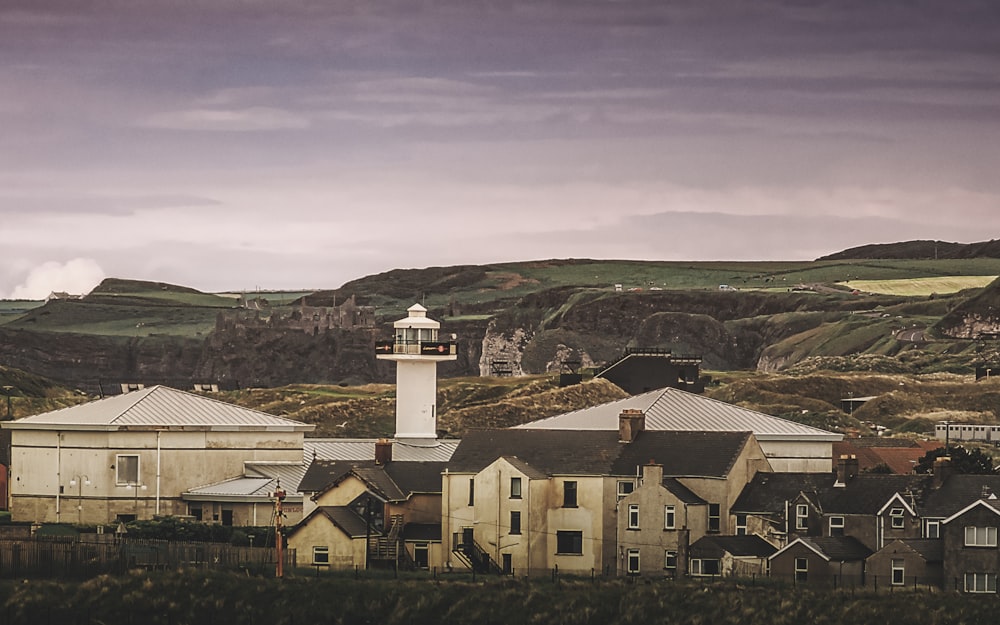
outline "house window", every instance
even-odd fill
[[[808,577],[808,558],[795,558],[794,565],[794,578],[796,582],[806,582]]]
[[[315,565],[329,565],[330,562],[329,557],[329,546],[313,546],[313,558],[312,563]]]
[[[564,497],[563,507],[577,507],[577,481],[567,481],[563,483]]]
[[[997,527],[983,527],[967,526],[965,529],[965,546],[986,547],[997,547]]]
[[[924,535],[925,538],[940,538],[940,520],[925,520],[925,524]]]
[[[903,508],[891,508],[890,511],[891,529],[903,529],[905,525],[904,511]]]
[[[640,529],[639,522],[639,504],[630,504],[628,507],[628,529],[632,530],[636,530]]]
[[[905,576],[904,559],[891,559],[891,585],[905,585]]]
[[[804,504],[798,504],[795,508],[795,530],[808,530],[808,506]]]
[[[474,478],[469,478],[469,488],[468,505],[473,507],[474,503],[475,487],[475,483]]]
[[[522,495],[521,486],[522,486],[520,477],[510,477],[510,499],[521,499]]]
[[[677,550],[665,550],[664,559],[664,569],[672,573],[676,573],[677,563]]]
[[[738,536],[743,536],[747,535],[747,526],[748,514],[735,514],[735,534]]]
[[[203,510],[201,506],[189,506],[189,515],[196,521],[203,521]]]
[[[429,568],[429,547],[428,543],[415,543],[413,547],[413,554],[414,566],[420,569],[425,569]]]
[[[624,481],[617,481],[617,496],[619,500],[623,498],[634,491],[634,482],[630,481]]]
[[[521,511],[510,511],[510,534],[515,535],[521,534]]]
[[[717,503],[708,503],[708,521],[707,532],[717,533],[720,532],[721,526],[721,505]]]
[[[582,544],[582,531],[557,531],[557,555],[582,555],[583,551]]]
[[[635,575],[639,573],[640,569],[640,554],[639,549],[629,549],[627,553],[627,562],[626,560],[627,573],[631,575]]]
[[[691,575],[696,576],[704,576],[719,575],[720,572],[719,559],[691,559]]]
[[[676,509],[674,505],[664,505],[664,529],[675,529],[676,525]]]
[[[831,537],[836,536],[844,536],[845,528],[845,520],[843,516],[831,516],[829,519],[829,534]]]
[[[137,485],[139,482],[139,455],[117,455],[115,464],[116,468],[116,485]]]
[[[966,573],[964,577],[965,585],[965,592],[974,593],[997,593],[997,575],[994,573]]]

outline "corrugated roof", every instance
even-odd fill
[[[75,429],[94,430],[143,429],[172,429],[251,430],[299,432],[312,431],[315,426],[160,385],[45,413],[1,424],[6,429]]]
[[[598,430],[617,430],[619,414],[625,409],[637,409],[645,413],[645,430],[673,430],[729,432],[736,431],[752,431],[759,441],[788,440],[840,441],[843,435],[822,430],[674,388],[665,388],[516,426],[523,429]]]
[[[375,444],[378,439],[305,438],[304,443],[304,457],[308,463],[315,453],[316,459],[331,460],[365,460],[374,459]],[[419,443],[389,439],[393,441],[392,459],[398,461],[415,461],[444,462],[450,459],[461,441],[453,439],[440,439]]]

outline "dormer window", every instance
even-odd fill
[[[808,530],[808,506],[804,504],[798,504],[795,508],[795,530]]]
[[[905,525],[904,509],[900,507],[894,507],[896,508],[891,508],[889,514],[891,522],[891,529],[903,529]]]

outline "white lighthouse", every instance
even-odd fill
[[[454,341],[438,341],[440,323],[427,317],[427,309],[415,303],[407,311],[409,316],[394,323],[394,342],[376,342],[377,359],[390,360],[397,362],[396,401],[396,439],[436,439],[437,433],[436,395],[437,362],[457,360],[456,350]]]

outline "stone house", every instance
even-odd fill
[[[729,507],[747,481],[758,471],[770,470],[766,458],[750,432],[690,432],[646,431],[642,411],[625,409],[620,416],[619,430],[482,430],[468,433],[455,451],[442,478],[442,536],[453,567],[463,566],[526,573],[553,570],[607,574],[635,572],[665,574],[669,551],[677,548],[683,532],[665,529],[667,506],[674,505],[674,524],[696,526],[697,537],[708,531],[728,532]]]
[[[788,580],[798,584],[822,584],[842,586],[860,586],[865,584],[865,560],[873,552],[857,540],[849,536],[835,537],[799,537],[769,557],[770,575],[776,578]]]
[[[979,499],[942,521],[940,527],[944,553],[943,570],[945,587],[972,593],[997,593],[997,575],[1000,573],[1000,549],[998,545],[998,529],[1000,525],[1000,502],[995,497],[990,499]]]
[[[376,448],[376,459],[368,461],[314,461],[300,483],[299,490],[307,494],[317,507],[288,533],[289,547],[295,548],[299,566],[327,566],[333,568],[369,567],[373,566],[415,568],[441,567],[443,563],[441,548],[441,474],[445,466],[443,462],[424,462],[392,461],[391,456],[392,442],[384,441]]]
[[[869,586],[879,587],[886,586],[927,586],[940,587],[943,580],[943,545],[940,539],[917,538],[894,540],[868,558],[866,562],[866,581]]]

